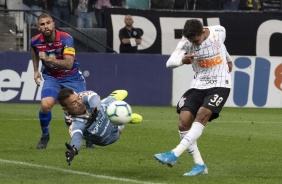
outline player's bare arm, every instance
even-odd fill
[[[44,52],[39,52],[39,58],[43,60],[47,63],[51,63],[58,66],[68,69],[68,70],[71,69],[74,63],[74,57],[70,55],[64,55],[64,59],[55,59],[57,58],[50,56],[52,57],[46,56],[48,55]]]
[[[35,82],[38,86],[40,85],[40,81],[42,81],[42,78],[40,72],[38,71],[39,67],[39,56],[35,53],[33,49],[31,51],[33,64],[34,70],[34,78]]]
[[[229,68],[229,72],[232,72],[233,65],[232,61],[228,61],[227,63]]]

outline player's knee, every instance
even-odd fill
[[[187,121],[189,120],[183,120],[185,119],[181,120],[180,118],[178,125],[179,132],[180,131],[187,131],[191,128],[192,122]]]
[[[196,114],[196,119],[200,119],[203,120],[209,118],[212,114],[213,112],[209,109],[205,107],[201,107],[198,111],[197,116]]]
[[[44,113],[46,113],[50,112],[53,107],[55,103],[55,100],[53,99],[42,99],[41,102],[41,111]]]
[[[196,116],[196,117],[195,121],[198,122],[202,123],[204,126],[206,124],[210,117],[211,117],[212,113],[206,112],[207,113],[203,112],[199,112]]]

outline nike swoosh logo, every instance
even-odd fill
[[[215,106],[213,104],[209,103],[208,104],[208,105],[213,106]]]

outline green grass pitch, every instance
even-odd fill
[[[109,146],[86,150],[85,145],[69,167],[65,159],[65,148],[64,143],[71,140],[63,120],[63,112],[58,104],[54,108],[50,134],[51,138],[46,150],[37,150],[36,146],[41,135],[38,117],[39,104],[12,104],[0,103],[0,184],[21,183],[31,184],[70,183],[110,183],[114,184],[123,183],[146,183],[150,184],[161,183],[186,183],[197,184],[201,183],[216,184],[256,184],[270,184],[281,183],[282,179],[281,155],[282,147],[282,109],[240,108],[224,108],[219,118],[212,122],[207,124],[202,135],[198,141],[198,145],[205,162],[209,170],[209,174],[195,177],[183,177],[182,175],[193,167],[192,157],[185,152],[174,167],[170,168],[156,161],[153,156],[157,153],[171,151],[180,141],[177,129],[178,115],[175,111],[175,107],[158,107],[132,106],[133,111],[141,114],[144,121],[140,124],[130,124],[126,126],[119,140],[115,143]]]

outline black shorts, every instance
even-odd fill
[[[193,88],[186,91],[180,99],[177,105],[177,113],[180,113],[180,111],[189,111],[196,117],[198,111],[200,107],[204,107],[212,111],[212,115],[209,120],[210,122],[214,119],[218,118],[219,114],[223,107],[226,102],[230,92],[230,88],[226,88],[216,87],[215,88],[203,89],[195,89]]]

